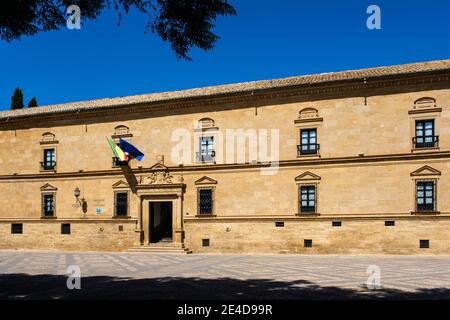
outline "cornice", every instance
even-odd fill
[[[373,77],[369,78],[365,81],[358,79],[325,82],[317,84],[300,85],[274,88],[268,88],[250,91],[219,94],[203,97],[182,98],[165,102],[141,103],[130,105],[107,107],[86,110],[80,109],[76,112],[72,111],[4,119],[0,119],[0,129],[7,130],[19,129],[23,127],[34,127],[38,118],[40,124],[58,121],[63,123],[69,121],[105,118],[113,116],[170,111],[184,111],[190,113],[194,113],[196,109],[224,105],[235,105],[235,109],[247,107],[246,103],[255,102],[263,102],[267,104],[274,99],[302,98],[310,100],[325,99],[340,96],[350,96],[357,94],[367,96],[378,94],[378,90],[390,89],[394,92],[409,87],[421,85],[432,86],[440,85],[446,88],[450,88],[450,70],[441,70],[440,71],[422,72],[414,74]]]
[[[278,167],[289,168],[313,167],[318,166],[356,164],[387,162],[407,161],[445,159],[450,159],[450,151],[438,151],[434,152],[412,153],[362,156],[342,157],[287,160],[281,160]],[[107,176],[111,177],[118,176],[123,176],[123,171],[120,169],[110,169],[110,170],[66,172],[26,174],[6,175],[0,175],[0,181],[5,180],[51,180],[77,177],[79,178],[98,177]],[[209,172],[221,170],[227,170],[231,171],[236,170],[257,169],[270,167],[270,164],[264,164],[260,163],[254,164],[247,163],[245,164],[211,164],[184,166],[173,166],[167,167],[167,171],[174,173],[180,173]],[[155,171],[151,168],[138,168],[131,171],[136,175],[147,174]]]

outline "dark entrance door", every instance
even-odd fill
[[[155,243],[161,241],[172,241],[172,202],[150,202],[150,242]]]

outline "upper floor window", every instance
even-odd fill
[[[56,162],[55,149],[53,148],[47,148],[43,150],[43,161],[41,162],[41,166],[43,170],[54,170],[56,166]]]
[[[43,193],[42,196],[42,216],[45,217],[54,217],[55,215],[55,200],[54,193]]]
[[[128,215],[128,192],[116,192],[115,195],[115,216],[122,217],[123,217]]]
[[[199,188],[198,191],[198,215],[212,215],[213,213],[213,188]]]
[[[434,181],[416,181],[416,212],[431,212],[436,211],[435,200],[435,196],[436,190]]]
[[[435,120],[416,120],[415,133],[415,138],[413,138],[413,144],[414,148],[429,148],[438,147],[439,137],[435,135]]]
[[[298,147],[298,153],[299,155],[303,155],[318,154],[319,146],[319,144],[317,144],[317,129],[301,129],[300,134],[300,144]]]
[[[214,137],[212,136],[202,136],[201,138],[200,136],[199,147],[199,151],[197,154],[197,161],[200,162],[213,162],[215,157],[214,144]]]
[[[300,213],[316,213],[316,186],[314,185],[303,185],[299,187],[299,193],[300,203],[299,205],[300,209]]]

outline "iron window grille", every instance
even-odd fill
[[[311,248],[312,246],[312,239],[304,239],[304,247],[307,248]]]
[[[297,146],[298,151],[298,155],[311,155],[318,154],[319,148],[320,150],[320,146],[321,145],[317,144],[317,129],[302,129],[300,133],[300,145]]]
[[[124,216],[128,216],[128,192],[116,192],[115,195],[115,216],[123,217]]]
[[[45,217],[54,217],[55,215],[55,196],[52,192],[52,194],[45,193],[47,194],[42,194],[42,216]]]
[[[213,189],[211,188],[202,188],[198,189],[198,214],[201,215],[212,215],[213,213]]]
[[[69,224],[61,224],[61,234],[71,234],[71,225]]]
[[[299,191],[299,201],[300,213],[316,213],[316,186],[300,186]]]
[[[430,247],[429,240],[420,240],[419,243],[419,247],[422,249],[426,249]]]
[[[416,212],[431,212],[435,211],[435,199],[436,189],[434,181],[416,181]]]
[[[55,149],[44,149],[43,160],[40,164],[41,164],[41,168],[44,170],[54,170],[56,166],[56,160],[55,153]]]
[[[197,157],[197,162],[214,162],[215,157],[214,144],[214,137],[210,136],[206,137],[200,137],[199,146],[199,151],[196,155]]]
[[[420,121],[416,121],[416,125],[415,136],[413,139],[413,148],[431,148],[439,146],[439,136],[435,136],[435,127],[434,120],[422,120]]]
[[[14,234],[22,234],[23,232],[23,224],[19,223],[15,223],[11,224],[11,233]]]

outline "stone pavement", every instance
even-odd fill
[[[308,255],[240,255],[218,254],[162,255],[143,253],[96,253],[25,251],[0,251],[0,299],[225,299],[366,299],[379,298],[402,299],[450,299],[450,256],[392,256]],[[69,265],[78,265],[81,272],[81,290],[68,290],[66,272]],[[380,271],[381,289],[369,290],[366,285],[368,277],[367,268],[372,265],[377,266]]]

